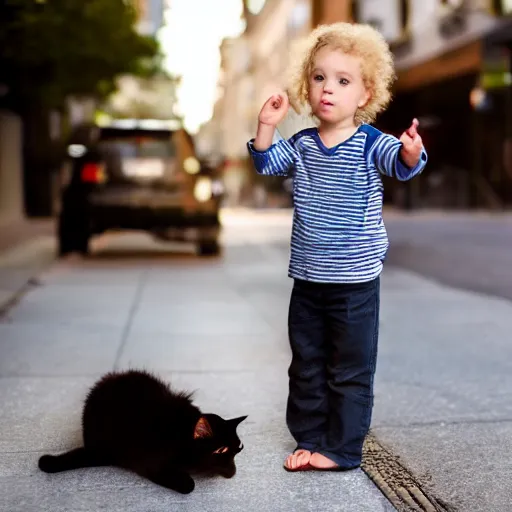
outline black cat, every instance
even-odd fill
[[[226,420],[214,414],[203,414],[191,401],[192,394],[174,391],[164,382],[145,371],[130,370],[125,372],[114,372],[107,374],[92,387],[85,401],[82,418],[83,442],[84,446],[56,456],[44,455],[39,460],[39,469],[51,473],[86,467],[105,466],[118,466],[132,471],[160,485],[185,494],[193,491],[195,484],[190,472],[212,472],[231,479],[236,471],[234,456],[244,448],[236,432],[237,427],[247,416]]]

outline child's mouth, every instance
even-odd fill
[[[326,106],[333,106],[333,103],[330,102],[325,100],[322,100],[321,103],[321,105]]]

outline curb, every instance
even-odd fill
[[[410,473],[404,465],[400,462],[400,458],[380,444],[373,433],[369,433],[365,441],[363,452],[363,461],[361,468],[380,490],[398,512],[457,512],[456,507],[443,501],[435,496],[428,488]]]

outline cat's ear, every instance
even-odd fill
[[[194,439],[212,437],[213,433],[212,429],[207,419],[203,416],[201,416],[196,424],[194,431]]]
[[[235,418],[228,420],[230,424],[234,426],[236,429],[236,425],[237,426],[249,416],[246,415],[244,416],[243,416]]]

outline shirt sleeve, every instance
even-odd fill
[[[281,139],[274,143],[266,151],[260,151],[254,148],[254,138],[247,143],[248,150],[258,174],[272,176],[287,176],[290,170],[294,165],[295,161],[299,157],[298,152],[290,140]]]
[[[406,181],[418,175],[422,172],[426,165],[428,157],[424,147],[423,146],[418,164],[412,168],[408,167],[402,160],[400,156],[400,151],[402,147],[402,143],[394,136],[387,134],[383,134],[378,137],[368,153],[368,160],[384,175],[397,178],[400,181]]]

